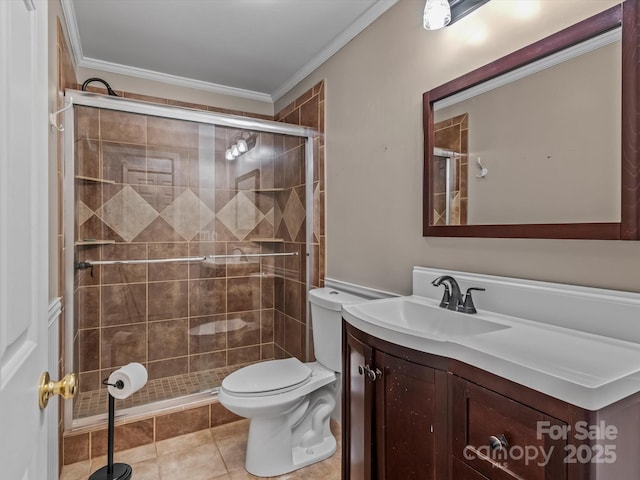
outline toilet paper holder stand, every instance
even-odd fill
[[[130,465],[122,463],[114,463],[114,428],[115,406],[115,398],[108,392],[108,431],[107,464],[92,474],[88,480],[130,480],[132,476],[132,469]],[[120,380],[112,384],[108,382],[108,378],[102,381],[103,385],[120,389],[124,389],[124,383]]]

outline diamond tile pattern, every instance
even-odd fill
[[[158,214],[134,189],[127,185],[121,191],[116,194],[95,213],[119,235],[128,242],[132,240],[150,224],[157,218]]]
[[[187,189],[180,195],[166,208],[161,213],[162,218],[168,223],[183,237],[187,240],[191,240],[210,222],[214,219],[215,215],[191,190]]]
[[[305,220],[306,213],[303,205],[295,189],[291,193],[284,210],[284,214],[283,215],[286,226],[292,239],[296,239],[299,231]]]
[[[247,196],[245,192],[240,192],[218,212],[217,217],[239,240],[242,240],[266,217]]]
[[[275,208],[271,208],[266,214],[265,217],[268,222],[272,225],[275,225]]]
[[[78,201],[76,212],[77,217],[78,225],[81,225],[94,215],[94,211],[90,208],[82,201]]]

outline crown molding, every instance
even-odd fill
[[[509,84],[583,55],[620,40],[622,39],[622,28],[617,28],[550,55],[489,80],[437,101],[434,104],[434,111],[440,110],[503,86]]]
[[[215,93],[271,103],[274,103],[271,95],[265,93],[236,88],[199,80],[154,71],[100,60],[91,58],[83,58],[78,64],[79,67],[94,69],[119,74],[185,87],[208,91]]]
[[[365,29],[399,1],[400,0],[379,0],[344,31],[324,48],[311,60],[286,81],[277,89],[271,93],[274,103],[278,100],[292,89],[319,67]]]
[[[78,65],[83,58],[83,54],[74,6],[72,0],[61,0],[61,3],[64,20],[69,38],[70,46],[76,65]]]
[[[82,49],[73,0],[61,0],[64,19],[66,25],[75,62],[78,67],[94,69],[154,81],[226,95],[270,103],[274,102],[272,96],[266,93],[259,92],[236,88],[203,81],[154,71],[95,59],[84,56]]]
[[[252,91],[164,73],[100,60],[87,57],[83,54],[73,0],[61,0],[63,15],[69,37],[70,46],[77,66],[87,68],[185,87],[208,91],[215,93],[271,103],[274,103],[293,88],[389,9],[400,0],[379,0],[337,37],[324,48],[313,58],[271,94],[262,92]]]

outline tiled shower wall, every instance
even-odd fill
[[[304,145],[299,139],[270,134],[258,134],[255,148],[231,162],[224,159],[224,152],[242,132],[228,128],[85,107],[76,107],[76,185],[77,257],[79,261],[174,258],[226,254],[297,252],[299,256],[283,259],[245,257],[193,263],[104,266],[78,271],[75,309],[78,332],[74,344],[82,391],[95,390],[113,369],[132,361],[144,363],[152,379],[274,358],[274,308],[290,321],[303,325],[305,298],[303,269],[305,232]],[[287,330],[279,357],[289,352],[300,357],[302,350],[287,342]]]
[[[313,140],[314,167],[313,172],[313,236],[311,248],[311,271],[309,288],[316,288],[324,286],[324,264],[326,243],[324,221],[325,192],[324,173],[325,162],[324,149],[324,82],[320,82],[281,111],[276,114],[276,120],[291,124],[306,126],[317,132]],[[276,277],[275,300],[275,350],[276,358],[294,356],[304,361],[306,355],[305,340],[307,319],[306,314],[306,292],[304,288],[306,269],[304,255],[306,251],[304,232],[300,230],[297,238],[288,237],[287,232],[281,231],[282,235],[294,242],[283,246],[288,250],[295,249],[300,252],[300,256],[286,259],[285,269],[292,274],[285,277]],[[304,171],[294,173],[302,176],[300,186],[293,190],[304,205]],[[286,154],[298,157],[304,154],[304,144],[300,144]],[[290,169],[286,165],[299,163],[291,159],[283,161],[286,170]],[[313,359],[313,343],[309,340],[310,358]],[[294,300],[300,298],[299,311]],[[298,271],[298,281],[294,278]]]

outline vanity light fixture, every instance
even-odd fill
[[[434,30],[439,29],[454,23],[478,8],[490,0],[426,0],[423,17],[423,25],[426,30]]]
[[[244,139],[240,139],[237,143],[237,148],[240,153],[244,153],[248,151],[248,147],[247,143]]]
[[[225,155],[225,159],[229,161],[233,160],[252,149],[256,144],[257,136],[255,133],[244,131],[236,139],[232,145],[226,150]]]
[[[423,24],[424,28],[428,30],[436,30],[442,28],[450,23],[451,19],[451,9],[448,0],[426,0],[425,9],[424,7]]]

